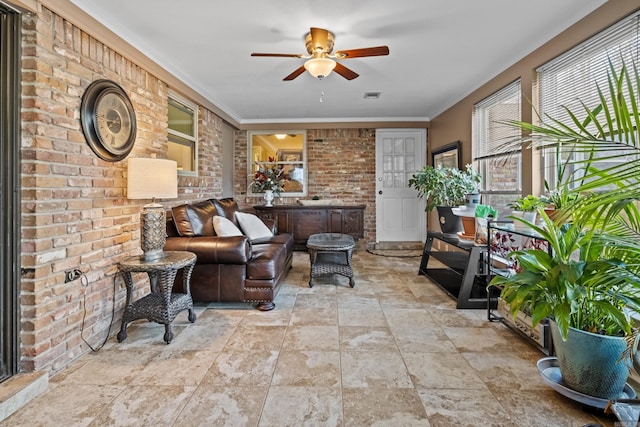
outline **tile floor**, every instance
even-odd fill
[[[487,322],[485,310],[455,310],[454,301],[425,277],[417,275],[420,258],[383,257],[357,250],[354,255],[356,286],[350,289],[346,278],[329,279],[308,288],[308,254],[295,252],[294,264],[276,300],[276,309],[266,313],[240,305],[198,305],[196,324],[190,324],[183,312],[174,324],[175,339],[169,346],[162,341],[164,326],[138,321],[129,326],[127,340],[119,345],[113,337],[100,352],[88,354],[51,379],[49,389],[3,422],[0,426],[360,426],[556,426],[579,427],[593,422],[613,427],[615,419],[582,410],[581,406],[560,396],[541,381],[535,363],[543,355],[500,324]]]

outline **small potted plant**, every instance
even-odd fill
[[[535,223],[536,221],[538,210],[543,208],[546,206],[546,202],[539,197],[531,195],[527,195],[519,198],[507,206],[512,209],[511,218],[515,219],[514,226],[519,229],[526,228],[526,224],[521,221],[517,219],[523,219],[529,223]]]
[[[426,199],[425,211],[430,211],[437,207],[441,231],[446,234],[454,234],[462,230],[460,218],[452,213],[451,208],[465,204],[465,195],[475,191],[480,180],[479,175],[469,165],[465,171],[455,168],[439,166],[435,167],[427,165],[420,171],[412,176],[409,180],[409,186],[418,191],[418,197]]]

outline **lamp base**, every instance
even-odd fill
[[[144,259],[150,261],[160,259],[165,256],[163,249],[166,242],[166,226],[165,211],[163,206],[158,204],[145,205],[141,214],[141,247],[144,253]]]

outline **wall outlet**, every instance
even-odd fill
[[[83,275],[83,272],[79,269],[71,269],[73,270],[69,270],[65,271],[65,283],[75,280],[79,278]]]

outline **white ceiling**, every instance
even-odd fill
[[[312,1],[290,0],[127,0],[71,0],[77,5],[197,91],[240,124],[269,123],[429,120],[605,2],[598,0],[337,0]],[[336,34],[334,51],[383,45],[390,48],[389,56],[348,59],[341,62],[361,76],[349,82],[335,72],[319,81],[306,73],[287,83],[282,79],[302,64],[305,59],[250,57],[251,52],[288,53],[305,53],[304,37],[311,26],[325,28]],[[378,100],[364,100],[364,92],[382,92]]]

